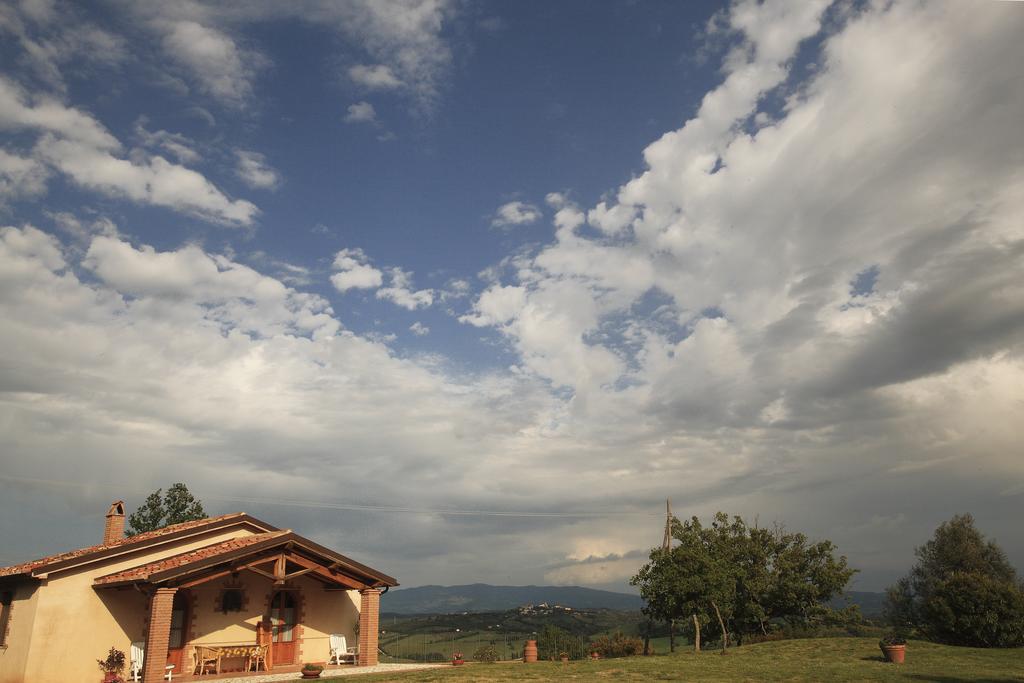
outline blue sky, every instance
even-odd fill
[[[577,583],[621,588],[660,535],[660,502],[671,496],[680,515],[730,512],[779,521],[836,542],[861,571],[858,587],[879,590],[907,568],[913,550],[941,520],[968,510],[1021,561],[1010,521],[1024,493],[1016,420],[1024,371],[1018,128],[1022,113],[1018,6],[903,3],[465,2],[426,0],[272,3],[26,2],[0,3],[0,227],[1,326],[0,417],[8,444],[0,456],[0,530],[11,562],[84,542],[113,496],[135,504],[154,488],[184,479],[217,513],[242,507],[388,570],[407,585],[480,581]]]

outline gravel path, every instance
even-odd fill
[[[358,667],[324,670],[319,680],[332,679],[348,676],[376,673],[400,672],[442,667],[438,664],[413,664],[385,663],[370,667]],[[272,683],[280,681],[302,680],[301,674],[297,672],[292,673],[272,674],[261,676],[253,676],[225,679],[218,679],[210,683]]]

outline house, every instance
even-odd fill
[[[124,501],[116,501],[106,514],[103,543],[0,569],[0,683],[56,683],[97,681],[103,676],[96,664],[113,647],[129,654],[132,643],[144,643],[143,680],[147,683],[161,682],[167,664],[174,664],[175,681],[192,673],[197,645],[219,648],[222,670],[244,671],[256,651],[265,656],[267,670],[296,670],[300,663],[329,661],[330,634],[343,634],[351,645],[358,643],[357,666],[376,665],[380,594],[397,585],[396,580],[286,529],[279,529],[242,512],[188,522],[124,538]]]

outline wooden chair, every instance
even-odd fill
[[[222,652],[218,648],[206,646],[198,645],[194,647],[194,654],[195,666],[193,672],[194,676],[212,672],[207,670],[211,666],[213,669],[212,673],[220,674]]]
[[[246,671],[259,671],[261,665],[264,672],[268,671],[266,661],[267,650],[269,649],[269,645],[261,645],[251,648],[250,653],[247,660]]]

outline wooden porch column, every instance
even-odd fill
[[[374,666],[378,664],[378,651],[379,613],[380,590],[375,588],[368,588],[360,591],[361,597],[361,603],[359,621],[359,646],[357,666]]]
[[[177,588],[157,588],[152,597],[147,634],[145,645],[143,669],[143,683],[160,683],[163,679],[167,662],[170,630],[173,601]],[[179,675],[183,672],[173,672]]]

